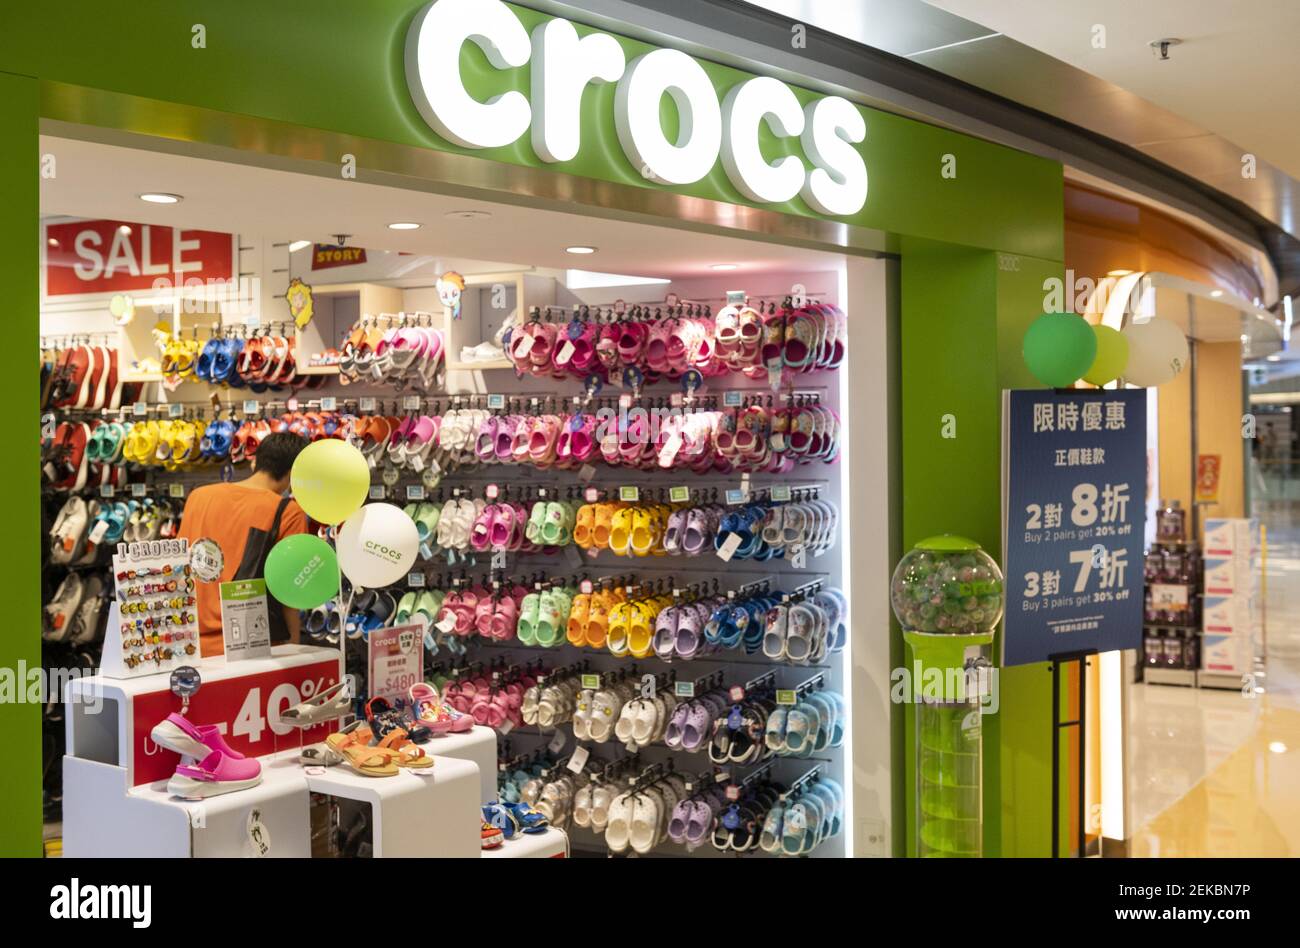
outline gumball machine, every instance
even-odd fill
[[[916,854],[929,857],[979,857],[982,853],[982,743],[979,675],[971,670],[989,666],[995,629],[1004,612],[1003,576],[996,562],[972,539],[946,534],[922,540],[901,559],[891,581],[891,604],[912,654],[912,687],[915,704],[915,798]]]

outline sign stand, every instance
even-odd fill
[[[1077,858],[1086,857],[1086,797],[1085,793],[1086,773],[1086,671],[1090,664],[1089,658],[1097,653],[1095,649],[1077,652],[1052,654],[1048,659],[1048,667],[1052,674],[1052,723],[1051,727],[1052,755],[1051,812],[1052,858],[1060,858],[1060,756],[1060,744],[1063,730],[1076,727],[1079,741],[1078,752],[1077,809]],[[1063,666],[1077,663],[1079,670],[1079,698],[1076,718],[1069,720],[1061,720],[1060,696]]]

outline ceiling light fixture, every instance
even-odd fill
[[[389,229],[394,230],[402,231],[419,229],[421,225],[415,222],[395,222],[387,225]]]
[[[715,271],[732,271],[738,269],[738,264],[725,264],[715,264],[711,266],[711,269]]]
[[[313,242],[306,240],[292,241],[288,246],[289,252],[294,253],[311,246]]]
[[[596,252],[597,248],[588,246],[570,246],[565,248],[566,252],[571,254],[584,255],[592,254]]]
[[[159,192],[149,192],[138,194],[139,199],[148,203],[165,205],[176,204],[183,199],[181,195],[171,193]]]
[[[460,210],[455,210],[445,213],[446,218],[464,221],[486,219],[492,217],[491,213],[485,211],[470,209],[464,209]]]

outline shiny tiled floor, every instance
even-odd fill
[[[1129,738],[1129,824],[1133,829],[1129,850],[1132,856],[1300,856],[1300,505],[1275,502],[1257,511],[1268,527],[1269,549],[1267,576],[1267,660],[1261,693],[1137,685],[1131,690]]]

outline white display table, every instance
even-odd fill
[[[481,857],[498,859],[511,858],[566,858],[569,853],[569,844],[567,834],[561,829],[549,826],[545,833],[537,834],[520,833],[514,838],[506,841],[497,849],[482,850]]]
[[[495,736],[485,727],[424,746],[436,762],[429,776],[407,771],[385,778],[363,777],[344,766],[304,769],[297,761],[300,745],[322,739],[335,725],[325,725],[302,733],[280,721],[279,712],[338,680],[338,651],[290,644],[276,647],[271,658],[226,664],[222,658],[197,663],[203,681],[187,712],[194,722],[217,724],[234,749],[260,760],[264,777],[260,786],[191,803],[168,795],[165,784],[180,757],[154,745],[147,735],[157,721],[181,707],[181,700],[170,693],[168,674],[129,679],[86,678],[70,682],[65,694],[68,750],[64,760],[64,853],[69,856],[231,857],[236,856],[310,857],[309,793],[316,792],[370,805],[374,856],[425,856],[476,858],[481,852],[480,832],[483,777],[478,759],[488,760],[487,779],[495,777]]]

